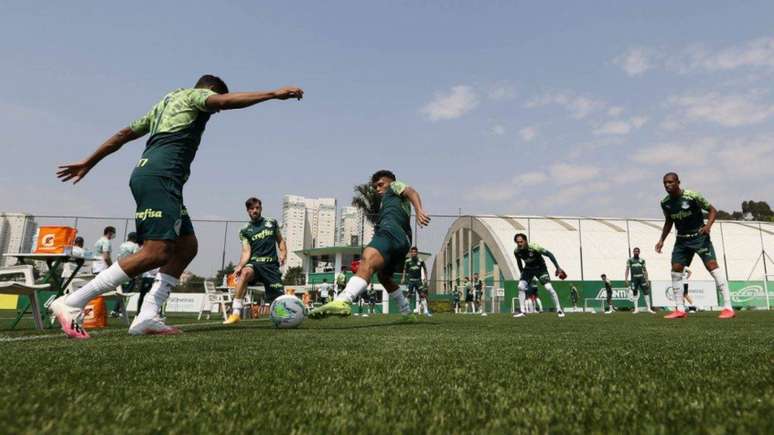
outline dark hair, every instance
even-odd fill
[[[327,283],[327,279],[323,279],[323,283]]]
[[[412,246],[410,249],[410,251],[418,251],[418,248],[416,246]]]
[[[527,241],[528,239],[526,235],[527,234],[521,233],[516,233],[514,237],[514,241],[516,241],[516,239],[520,237]]]
[[[670,177],[668,176],[672,176],[678,181],[679,181],[679,177],[677,173],[673,172],[669,172],[665,174],[663,178]]]
[[[386,177],[394,181],[396,180],[396,177],[394,173],[388,170],[383,169],[376,172],[372,175],[371,179],[371,183],[375,183],[380,179],[384,177]]]
[[[136,243],[138,239],[137,234],[136,232],[130,232],[127,236],[127,240]]]
[[[107,235],[110,233],[116,234],[116,230],[115,227],[111,226],[108,226],[104,228],[103,235]]]
[[[601,274],[602,279],[603,278],[606,278],[608,276],[605,274]]]
[[[200,77],[196,83],[194,88],[210,88],[215,92],[219,94],[224,94],[229,92],[228,88],[224,81],[220,78],[216,76],[207,74]]]
[[[249,197],[245,202],[246,209],[247,208],[249,208],[255,205],[256,204],[262,205],[262,203],[260,199],[253,197]]]
[[[640,248],[638,247],[634,247],[633,250],[640,250]]]
[[[79,236],[74,239],[74,245],[76,246],[83,247],[84,243],[84,241],[83,237]]]

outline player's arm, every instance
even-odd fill
[[[77,183],[99,162],[107,156],[119,150],[123,145],[144,135],[148,131],[136,131],[131,128],[127,127],[120,130],[114,134],[98,147],[97,150],[84,160],[79,162],[62,165],[58,167],[57,176],[62,182],[73,180],[73,185]]]
[[[628,279],[630,270],[630,266],[628,260],[627,263],[625,271],[625,283],[628,283]]]
[[[425,262],[423,260],[421,263],[422,270],[424,273],[422,281],[426,283],[428,281],[429,277]]]
[[[718,215],[717,209],[713,206],[708,204],[708,215],[706,225],[700,229],[699,232],[701,234],[709,235],[711,230],[712,225],[714,224],[717,218],[717,213]]]
[[[275,99],[280,100],[286,100],[291,98],[295,98],[299,100],[303,97],[303,90],[296,87],[284,87],[273,91],[241,92],[237,92],[211,95],[206,99],[205,106],[208,111],[214,112],[222,110],[240,109],[252,106],[259,103]]]
[[[670,216],[666,215],[665,220],[660,238],[655,247],[656,253],[661,253],[663,246],[664,242],[668,236],[672,229],[673,225],[673,221]]]
[[[401,195],[409,200],[414,208],[416,214],[417,222],[422,226],[428,225],[431,219],[429,215],[427,214],[423,208],[422,201],[419,193],[415,189],[410,186],[406,186],[402,191]]]
[[[245,235],[240,231],[239,237],[242,243],[242,249],[239,262],[234,270],[234,275],[239,277],[242,269],[246,265],[250,258],[251,251],[251,247],[249,241]]]
[[[642,260],[642,264],[643,274],[645,282],[649,281],[648,273],[645,261],[646,260]]]
[[[522,259],[519,257],[515,255],[515,252],[514,254],[516,259],[518,268],[520,273],[523,272],[523,266]]]
[[[543,249],[541,253],[541,254],[549,259],[555,267],[558,275],[562,270],[557,261],[554,255],[549,251],[545,249]]]
[[[111,266],[112,265],[112,261],[110,249],[102,252],[101,256],[107,266]]]
[[[285,239],[282,237],[281,233],[277,232],[276,234],[276,238],[279,250],[279,259],[280,265],[284,265],[286,261],[287,255],[287,247]]]
[[[407,261],[406,263],[405,261],[403,270],[402,272],[400,284],[404,284],[405,283],[406,269],[406,265]]]

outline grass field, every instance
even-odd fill
[[[634,432],[643,433],[770,433],[774,425],[774,313],[745,311],[732,321],[718,321],[712,313],[697,314],[685,321],[669,321],[645,314],[618,313],[611,315],[570,314],[562,320],[548,313],[524,318],[439,315],[406,325],[393,316],[307,321],[297,330],[272,330],[267,320],[247,321],[230,330],[212,323],[186,326],[183,336],[129,338],[122,327],[101,331],[89,342],[73,342],[62,337],[26,339],[21,332],[0,334],[0,432],[7,433],[339,433],[545,433]],[[193,322],[189,319],[173,319],[173,323]]]

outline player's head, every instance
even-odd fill
[[[323,283],[327,283],[327,279],[323,279]]]
[[[376,190],[379,195],[383,195],[389,187],[391,183],[395,181],[396,177],[394,173],[388,170],[383,169],[376,172],[372,175],[371,179],[371,183],[372,187]]]
[[[676,194],[680,192],[680,182],[678,174],[674,172],[669,172],[663,176],[663,184],[665,189],[668,194],[672,195]]]
[[[479,275],[478,273],[474,273],[473,277],[476,281],[477,279],[478,281]]]
[[[83,248],[84,244],[84,240],[83,237],[79,236],[75,238],[74,242],[74,246],[77,246]]]
[[[245,204],[247,212],[251,220],[255,221],[260,219],[262,211],[262,203],[260,199],[253,197],[251,197],[246,200]]]
[[[205,74],[199,78],[195,85],[195,88],[209,89],[219,94],[224,94],[229,92],[228,88],[224,81],[220,78],[213,75]]]
[[[636,246],[633,250],[633,253],[634,257],[639,257],[640,253],[640,249],[637,247]]]
[[[417,247],[413,246],[415,247],[411,247],[410,252],[410,254],[412,258],[416,258],[418,255],[418,251]]]
[[[116,233],[116,231],[115,227],[111,226],[106,226],[103,231],[103,235],[109,239],[109,240],[114,238]]]
[[[127,241],[133,242],[136,243],[138,239],[137,233],[135,232],[130,232],[127,236]]]
[[[518,233],[514,236],[514,240],[516,244],[518,249],[523,249],[527,246],[528,242],[528,240],[526,234],[522,233]]]
[[[469,277],[467,275],[464,279],[465,282],[468,282],[469,281]]]
[[[601,278],[602,280],[606,280],[607,278],[606,274],[601,274]]]

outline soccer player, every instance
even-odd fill
[[[612,301],[612,296],[613,290],[611,282],[608,279],[606,274],[602,274],[601,279],[604,285],[606,294],[606,307],[605,314],[610,314],[614,312]]]
[[[484,309],[484,287],[483,282],[480,278],[478,273],[474,273],[473,280],[473,285],[475,292],[474,299],[476,306],[477,311],[483,316],[487,315]]]
[[[119,246],[119,252],[116,259],[119,261],[124,258],[136,253],[141,249],[137,241],[137,234],[134,232],[130,232],[127,236],[127,240]],[[118,294],[125,294],[133,291],[138,280],[136,279],[130,279],[119,286]],[[123,299],[119,298],[116,305],[115,310],[111,312],[111,316],[117,317],[122,311],[127,309],[124,303]]]
[[[369,308],[369,314],[373,315],[375,311],[375,306],[377,302],[377,293],[374,287],[373,283],[369,285],[367,292],[367,296]]]
[[[190,168],[207,122],[212,114],[224,110],[245,108],[269,100],[302,99],[303,91],[292,86],[268,92],[249,92],[229,93],[226,84],[218,77],[206,75],[200,78],[193,88],[179,89],[168,93],[148,113],[113,135],[85,160],[60,166],[57,175],[61,180],[76,183],[83,179],[93,167],[105,157],[119,150],[124,144],[150,133],[146,147],[130,178],[130,187],[136,203],[135,224],[139,239],[144,241],[144,248],[137,253],[115,263],[79,290],[54,301],[49,307],[67,336],[80,339],[89,338],[88,334],[81,326],[82,309],[89,300],[144,272],[159,267],[154,283],[128,332],[133,335],[154,334],[173,334],[181,332],[164,324],[158,313],[186,267],[196,256],[198,245],[192,224],[183,200],[183,187],[190,175]]]
[[[342,270],[336,275],[335,280],[336,285],[335,294],[338,294],[342,292],[346,286],[347,279],[346,278],[346,273],[343,267]]]
[[[321,302],[322,304],[326,304],[327,303],[330,296],[331,288],[330,284],[327,281],[327,279],[323,279],[323,283],[320,285],[319,289]]]
[[[112,252],[112,247],[111,240],[115,237],[116,229],[112,226],[106,226],[103,231],[103,236],[96,241],[94,245],[94,252],[97,257],[92,269],[94,274],[98,274],[108,269],[113,263],[111,256]]]
[[[455,314],[458,314],[460,311],[461,305],[460,307],[461,299],[461,294],[460,290],[458,286],[453,286],[452,293],[452,301],[453,309]]]
[[[529,284],[527,292],[527,305],[529,313],[541,313],[543,310],[542,302],[538,295],[539,289],[537,279],[533,279]]]
[[[721,292],[724,299],[724,308],[719,315],[719,319],[727,319],[735,317],[735,313],[731,305],[728,283],[722,273],[717,262],[714,248],[710,238],[711,228],[717,218],[717,210],[699,193],[682,189],[678,175],[674,171],[664,175],[663,182],[667,195],[661,202],[661,207],[665,217],[665,221],[660,238],[655,247],[657,253],[661,253],[665,240],[671,231],[672,227],[676,227],[677,232],[675,244],[672,253],[672,285],[677,306],[676,310],[664,317],[671,319],[687,317],[681,287],[682,275],[686,267],[690,266],[694,255],[698,254],[702,260],[706,268],[714,278],[717,287]],[[708,212],[707,222],[704,221],[703,210]]]
[[[571,287],[570,294],[570,298],[571,302],[573,305],[573,310],[576,311],[577,309],[577,305],[579,298],[579,294],[576,286],[573,284]]]
[[[474,289],[470,281],[469,277],[464,277],[464,289],[465,305],[465,314],[471,313],[475,313],[474,294]]]
[[[550,278],[545,261],[543,256],[548,257],[554,265],[556,276],[562,279],[566,278],[566,274],[560,267],[554,255],[549,251],[534,243],[529,243],[526,234],[518,233],[514,237],[517,246],[514,252],[519,270],[521,274],[518,286],[519,292],[520,311],[513,315],[516,317],[522,317],[526,314],[523,310],[529,285],[533,278],[537,278],[547,291],[551,294],[559,317],[565,317],[559,301],[558,296],[551,283]]]
[[[406,276],[408,275],[408,291],[410,299],[416,298],[416,312],[419,312],[419,291],[423,283],[423,277],[427,277],[427,270],[425,262],[418,257],[418,250],[415,246],[410,248],[410,255],[406,260],[403,268],[403,272],[401,278],[401,284],[406,284]]]
[[[656,312],[652,310],[649,295],[648,275],[645,260],[640,257],[640,249],[636,246],[633,250],[633,257],[628,259],[625,274],[625,281],[628,286],[628,277],[631,270],[631,284],[630,288],[633,296],[632,300],[634,304],[633,314],[639,313],[639,292],[641,291],[646,304],[647,311],[652,314]]]
[[[423,282],[421,286],[419,287],[418,292],[418,313],[423,314],[427,317],[433,317],[429,310],[428,299],[428,287],[426,282]]]
[[[371,277],[376,273],[380,282],[396,302],[405,319],[413,318],[409,302],[393,279],[393,274],[403,266],[411,245],[412,233],[410,222],[411,206],[413,205],[418,224],[424,226],[430,223],[430,218],[424,210],[420,196],[416,190],[402,182],[398,181],[393,173],[387,170],[379,170],[371,176],[371,185],[382,198],[378,219],[373,238],[364,251],[357,273],[351,278],[342,292],[336,296],[335,300],[308,313],[311,318],[323,318],[331,315],[346,316],[351,315],[351,304],[366,288]]]
[[[232,305],[232,313],[222,324],[231,325],[238,323],[241,319],[241,311],[243,307],[245,294],[248,286],[260,282],[264,285],[265,293],[265,301],[270,304],[283,293],[282,275],[279,268],[285,263],[287,252],[286,244],[281,234],[279,225],[276,219],[262,216],[262,203],[260,199],[253,197],[246,199],[245,204],[250,221],[239,231],[239,237],[242,243],[242,251],[239,263],[234,270],[234,274],[237,278],[237,286]],[[279,245],[279,256],[277,251]]]

